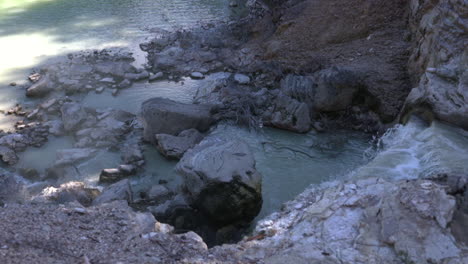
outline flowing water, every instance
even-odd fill
[[[337,179],[377,176],[393,179],[405,179],[421,177],[438,173],[468,173],[468,135],[466,131],[437,122],[428,125],[414,117],[406,126],[399,125],[390,130],[375,144],[367,134],[347,131],[335,131],[331,133],[319,133],[297,134],[268,128],[252,130],[222,123],[212,130],[209,136],[238,138],[247,142],[254,153],[259,171],[263,176],[264,205],[260,217],[280,208],[282,203],[292,198],[311,184]],[[242,14],[243,10],[228,8],[228,0],[115,0],[111,1],[85,0],[0,0],[0,57],[2,61],[0,68],[0,110],[4,110],[18,102],[35,103],[24,97],[24,90],[17,86],[7,86],[11,82],[22,82],[31,68],[63,57],[66,53],[90,48],[127,47],[141,57],[135,45],[143,38],[151,35],[151,28],[173,29],[194,26],[200,21],[207,22],[225,20]],[[191,102],[198,89],[208,86],[218,78],[226,77],[224,73],[218,73],[199,81],[188,79],[178,82],[135,83],[132,88],[123,90],[117,97],[111,96],[109,90],[99,95],[92,92],[81,97],[83,105],[99,108],[115,108],[137,113],[142,102],[151,97],[160,96],[183,102]],[[165,159],[151,146],[145,146],[146,167],[143,174],[133,179],[135,186],[148,186],[160,180],[165,180],[176,186],[177,176],[173,169],[176,163]],[[35,168],[42,171],[55,162],[55,151],[73,146],[73,138],[50,138],[49,142],[40,149],[31,148],[20,155],[20,162],[17,167]],[[102,151],[94,158],[77,165],[82,178],[69,180],[79,180],[95,185],[100,169],[118,165],[120,156],[116,153]],[[1,116],[0,129],[10,126],[14,118]]]

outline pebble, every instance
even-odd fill
[[[234,79],[238,84],[246,84],[250,83],[250,77],[246,75],[242,74],[235,74]]]
[[[113,83],[111,84],[115,83],[115,80],[113,78],[109,77],[105,78],[104,78],[100,80],[100,82],[105,83]]]
[[[191,73],[190,77],[193,79],[203,79],[205,76],[200,72],[194,72],[192,73]]]
[[[72,210],[75,212],[81,214],[86,214],[87,212],[88,211],[84,208],[77,207]]]

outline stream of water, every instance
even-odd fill
[[[253,130],[222,123],[212,130],[209,136],[215,136],[241,139],[247,142],[254,152],[259,172],[263,175],[264,203],[260,218],[280,208],[281,204],[297,195],[309,185],[335,179],[376,176],[398,179],[405,178],[415,178],[430,174],[447,172],[468,173],[468,132],[438,122],[428,125],[415,118],[406,125],[393,128],[375,145],[368,134],[348,131],[335,131],[331,133],[318,133],[298,134],[268,128]],[[55,59],[63,57],[66,53],[90,48],[125,47],[135,50],[135,45],[143,38],[151,35],[151,28],[162,28],[170,30],[180,27],[196,26],[199,21],[210,22],[225,20],[242,14],[243,10],[230,8],[228,0],[121,0],[107,1],[85,0],[0,0],[0,57],[2,61],[0,68],[0,109],[4,110],[18,102],[34,102],[24,97],[24,90],[16,86],[9,86],[9,82],[22,82],[32,68]],[[135,83],[132,88],[123,90],[117,97],[111,96],[109,91],[99,94],[91,92],[81,98],[83,105],[98,108],[117,108],[138,114],[141,103],[151,97],[160,96],[183,102],[191,102],[198,89],[224,74],[218,73],[200,81],[188,79],[178,82]],[[18,167],[35,168],[42,171],[55,162],[55,151],[73,146],[73,140],[69,138],[50,138],[49,142],[40,149],[31,148],[21,154]],[[173,170],[175,162],[166,160],[151,146],[146,146],[145,156],[147,161],[144,174],[132,180],[135,185],[153,184],[159,180],[175,181],[177,177]],[[100,169],[117,166],[120,158],[116,154],[103,151],[97,157],[79,165],[82,178],[69,180],[79,180],[95,185]],[[14,118],[1,115],[0,120],[0,129],[10,128]]]

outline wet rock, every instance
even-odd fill
[[[39,197],[36,198],[35,201],[39,201],[42,199],[59,203],[64,204],[62,203],[78,202],[84,206],[90,206],[92,202],[100,193],[98,189],[87,188],[84,183],[80,182],[67,182],[69,183],[61,184],[58,188],[54,187],[48,187],[43,190]]]
[[[0,168],[0,203],[3,205],[4,202],[15,202],[24,201],[26,194],[25,189],[23,185],[17,178],[14,174],[10,174],[5,172]]]
[[[127,144],[123,146],[122,151],[122,158],[121,156],[122,161],[128,164],[138,163],[140,161],[144,160],[144,158],[141,147],[137,144]]]
[[[181,132],[178,136],[174,136],[166,134],[156,134],[157,148],[165,157],[175,159],[180,159],[187,150],[193,147],[197,144],[203,139],[203,135],[195,129],[188,129],[190,130],[185,130]]]
[[[232,223],[238,221],[250,221],[257,215],[261,208],[262,203],[261,184],[261,175],[255,170],[255,161],[251,152],[246,144],[240,141],[227,141],[214,138],[204,140],[194,148],[186,152],[181,160],[176,166],[176,170],[182,177],[183,182],[182,187],[186,198],[193,207],[199,209],[204,213],[213,221],[220,224]]]
[[[45,126],[49,128],[49,133],[55,136],[61,136],[65,134],[63,121],[59,120],[50,120],[52,121],[45,122],[44,125]]]
[[[40,77],[40,80],[32,84],[26,91],[26,96],[33,97],[42,97],[46,95],[54,89],[54,88],[48,75],[47,75]]]
[[[123,76],[127,79],[131,81],[138,81],[143,80],[149,78],[150,75],[149,74],[147,71],[143,71],[139,73],[127,73]]]
[[[99,181],[104,183],[105,182],[116,182],[120,180],[126,176],[117,168],[112,168],[110,169],[106,169],[102,170],[99,177]]]
[[[135,167],[131,165],[121,165],[117,168],[113,168],[107,169],[102,170],[100,174],[99,181],[104,183],[105,182],[109,183],[116,182],[123,179],[124,178],[136,173],[136,167]]]
[[[152,203],[159,204],[167,200],[172,196],[172,192],[166,187],[162,185],[155,185],[151,187],[151,188],[146,194],[146,200],[150,201]]]
[[[165,98],[154,98],[146,101],[142,104],[142,115],[144,130],[144,139],[151,142],[155,142],[155,134],[165,134],[176,135],[185,130],[194,128],[202,132],[206,131],[215,121],[210,112],[212,107],[209,105],[199,105],[179,103]]]
[[[124,89],[130,87],[131,87],[132,83],[130,80],[126,79],[125,79],[116,86],[120,89]]]
[[[123,58],[114,58],[118,60],[117,61],[113,60],[109,60],[101,62],[95,65],[94,68],[96,72],[105,75],[109,76],[109,75],[119,79],[121,79],[125,78],[125,74],[135,72],[135,68],[131,65],[131,61],[127,60],[126,59],[122,57]],[[110,81],[112,79],[106,79]]]
[[[0,138],[0,146],[4,146],[16,151],[24,151],[26,148],[30,143],[30,141],[27,136],[17,133],[13,133],[15,134],[8,134],[1,137]]]
[[[96,88],[96,93],[100,94],[101,93],[105,90],[105,88],[101,86],[101,87]]]
[[[106,84],[115,84],[116,82],[113,78],[109,77],[108,77],[101,79],[100,82]]]
[[[72,149],[66,149],[58,150],[56,153],[57,158],[54,166],[58,166],[72,165],[77,163],[83,161],[87,160],[93,157],[98,153],[98,149],[86,148],[76,148]]]
[[[135,117],[133,114],[119,110],[112,110],[103,112],[97,115],[93,123],[86,126],[81,126],[86,128],[77,131],[75,134],[78,141],[75,145],[75,147],[95,147],[98,145],[101,147],[116,146],[130,130],[130,124]]]
[[[164,74],[163,72],[157,72],[156,74],[152,75],[149,77],[149,81],[151,82],[159,80],[163,78]]]
[[[41,175],[40,174],[36,169],[28,168],[19,168],[18,170],[18,174],[27,179],[28,179],[36,181],[41,179]]]
[[[2,161],[11,166],[12,165],[16,164],[19,160],[18,156],[17,156],[15,151],[9,148],[4,146],[0,146],[0,156],[2,160]]]
[[[234,77],[235,82],[239,83],[237,84],[245,85],[250,83],[250,81],[251,81],[249,76],[242,74],[235,74]]]
[[[126,200],[127,202],[131,202],[132,200],[132,193],[130,183],[128,179],[124,179],[107,187],[103,189],[102,193],[93,201],[92,205],[96,206],[101,204],[108,203],[113,201],[122,200]]]
[[[86,120],[87,116],[88,116],[86,112],[79,103],[70,102],[68,103],[64,103],[61,108],[62,119],[65,131],[72,131],[78,128],[79,124]]]

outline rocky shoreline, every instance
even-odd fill
[[[211,25],[190,31],[156,32],[155,37],[140,45],[148,54],[148,64],[141,70],[132,65],[132,55],[125,52],[109,50],[71,54],[63,61],[44,68],[29,77],[31,84],[25,89],[26,95],[41,102],[32,106],[18,106],[5,112],[23,119],[16,124],[16,132],[0,133],[0,158],[12,169],[19,162],[18,154],[30,147],[42,147],[51,136],[72,136],[74,147],[57,152],[57,161],[43,173],[27,168],[0,172],[0,231],[0,258],[6,263],[134,263],[468,263],[468,243],[466,236],[468,213],[468,175],[425,175],[424,179],[391,181],[375,175],[343,182],[331,182],[309,187],[280,211],[257,223],[254,231],[247,233],[262,204],[262,179],[249,146],[241,141],[206,136],[215,123],[228,121],[254,128],[266,126],[302,133],[312,130],[329,134],[341,127],[380,135],[397,122],[405,122],[411,114],[417,114],[429,122],[438,119],[467,129],[468,59],[466,52],[467,8],[461,0],[417,1],[385,1],[351,0],[343,7],[339,1],[247,1],[252,13],[249,17],[229,24]],[[110,90],[113,97],[136,83],[164,80],[178,81],[182,77],[201,79],[218,72],[226,73],[211,85],[198,91],[192,105],[154,97],[143,102],[140,115],[116,109],[95,109],[81,105],[83,94]],[[143,147],[148,145],[157,148],[167,159],[178,160],[176,168],[181,180],[175,187],[163,181],[134,191],[129,177],[140,173],[144,164],[153,161],[144,159]],[[82,173],[76,165],[94,157],[103,150],[120,155],[120,164],[113,168],[102,168],[99,179],[104,188],[95,188],[74,180]],[[27,184],[24,179],[39,184]]]

